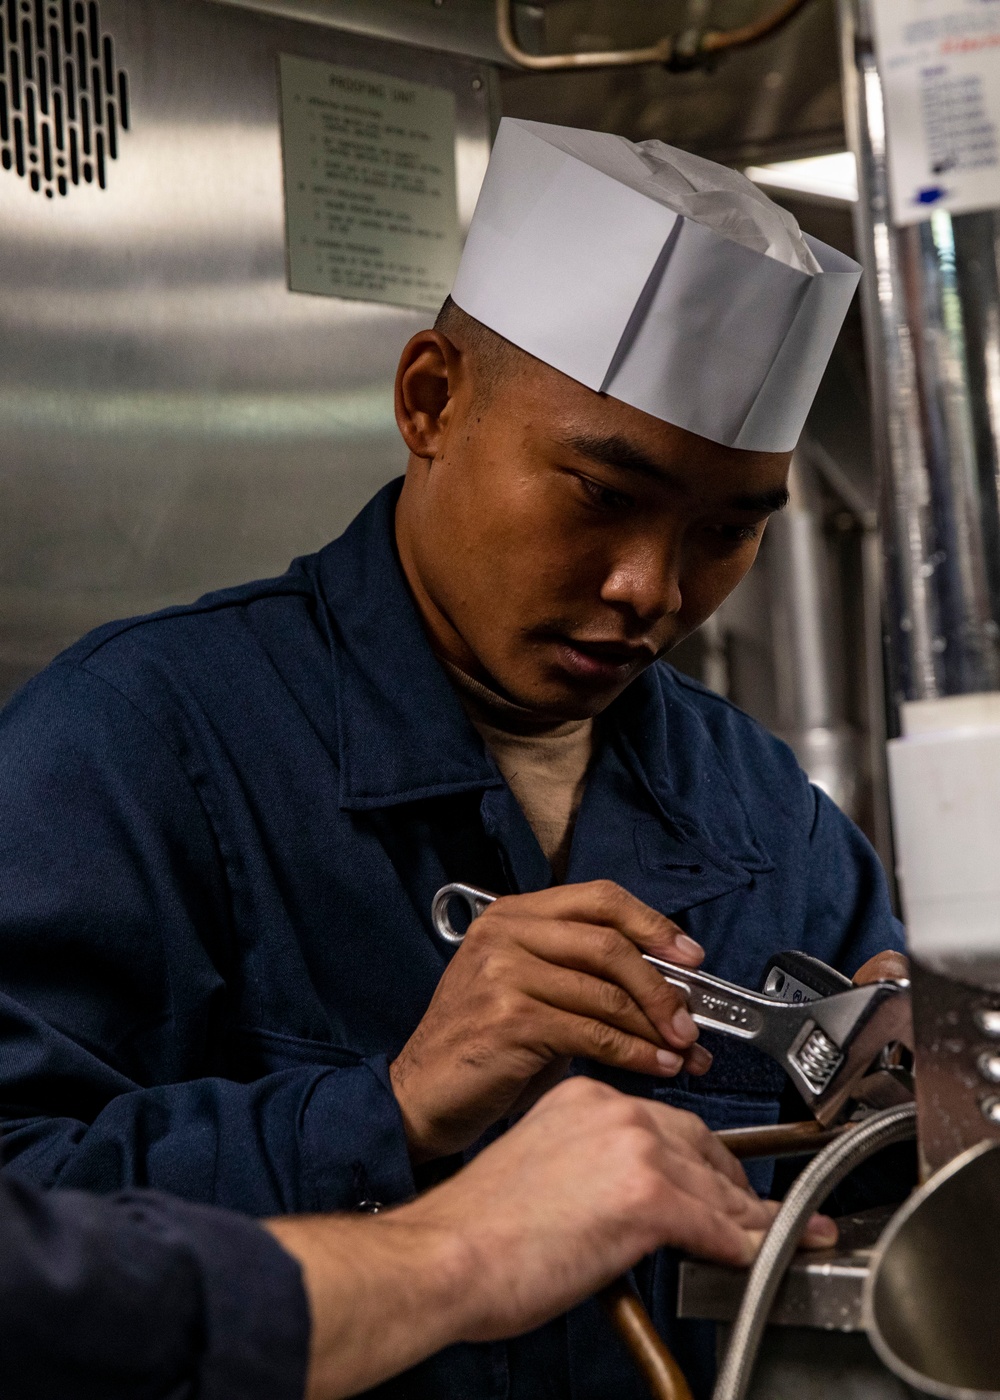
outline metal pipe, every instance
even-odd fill
[[[955,216],[938,209],[922,223],[896,228],[890,215],[884,106],[873,43],[869,0],[839,0],[846,123],[858,166],[860,196],[855,206],[856,240],[865,268],[862,291],[873,413],[874,446],[881,482],[888,657],[893,703],[998,689],[1000,682],[1000,515],[997,490],[1000,431],[1000,295],[995,251],[1000,229],[996,211]]]
[[[845,642],[823,529],[823,509],[815,471],[806,451],[800,450],[794,455],[789,477],[790,504],[768,526],[767,567],[779,734],[789,743],[809,777],[851,817],[859,815],[859,738],[846,719],[846,694],[843,659]]]
[[[694,27],[677,34],[667,35],[651,45],[635,49],[537,55],[527,52],[517,41],[513,16],[515,0],[497,0],[497,33],[500,44],[507,56],[520,67],[535,71],[559,71],[656,64],[679,70],[695,68],[730,49],[750,45],[776,32],[797,14],[810,0],[787,0],[755,22],[733,29],[701,31]]]
[[[860,559],[864,665],[867,766],[870,785],[869,794],[868,832],[887,872],[892,876],[893,850],[886,764],[887,725],[882,616],[882,543],[874,496],[859,488],[850,474],[817,439],[806,434],[800,444],[800,451],[827,487],[854,517],[860,532]],[[846,636],[840,639],[846,647]]]
[[[826,1128],[816,1120],[803,1121],[716,1131],[715,1136],[733,1155],[742,1160],[794,1157],[814,1154],[845,1132],[850,1125],[844,1124]]]

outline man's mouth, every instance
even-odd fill
[[[578,679],[611,684],[620,683],[655,660],[656,650],[644,644],[631,644],[619,642],[559,637],[556,642],[559,667],[571,673]]]

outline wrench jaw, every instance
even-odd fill
[[[809,1004],[809,1011],[815,1015],[814,1026],[804,1025],[787,1052],[786,1069],[816,1119],[824,1126],[831,1126],[859,1106],[884,1107],[913,1100],[912,1078],[902,1066],[891,1062],[890,1046],[901,1045],[913,1049],[912,1021],[908,983],[879,982]],[[857,994],[862,992],[871,994],[862,1000]]]
[[[847,987],[844,991],[790,1004],[725,982],[699,970],[684,969],[646,954],[645,958],[683,993],[695,1023],[719,1033],[750,1042],[784,1067],[810,1110],[824,1127],[848,1116],[858,1104],[882,1107],[913,1099],[912,1082],[899,1065],[877,1063],[888,1047],[900,1042],[912,1049],[913,1041],[908,984],[892,981]]]

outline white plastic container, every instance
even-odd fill
[[[942,972],[957,972],[963,965],[1000,963],[1000,692],[904,704],[902,716],[904,736],[889,743],[888,761],[898,873],[911,953],[926,965]]]

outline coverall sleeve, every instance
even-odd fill
[[[383,1058],[343,1068],[305,1063],[241,1083],[231,1064],[233,987],[241,976],[226,863],[236,860],[211,823],[194,756],[177,752],[184,736],[166,738],[126,696],[80,667],[61,663],[35,678],[0,717],[0,1124],[5,1162],[16,1177],[42,1185],[109,1191],[140,1185],[257,1215],[357,1207],[366,1198],[389,1203],[408,1198],[414,1190],[404,1131]]]
[[[893,912],[888,883],[881,862],[867,838],[819,788],[811,788],[816,807],[810,838],[810,861],[806,931],[811,942],[815,938],[818,948],[839,950],[832,960],[843,973],[851,977],[866,960],[885,950],[905,952],[904,928]]]
[[[261,1227],[235,1214],[188,1204],[151,1192],[133,1192],[106,1199],[75,1191],[40,1192],[24,1184],[0,1179],[0,1373],[5,1400],[266,1400],[301,1400],[304,1391],[309,1337],[308,1307],[298,1264]]]

